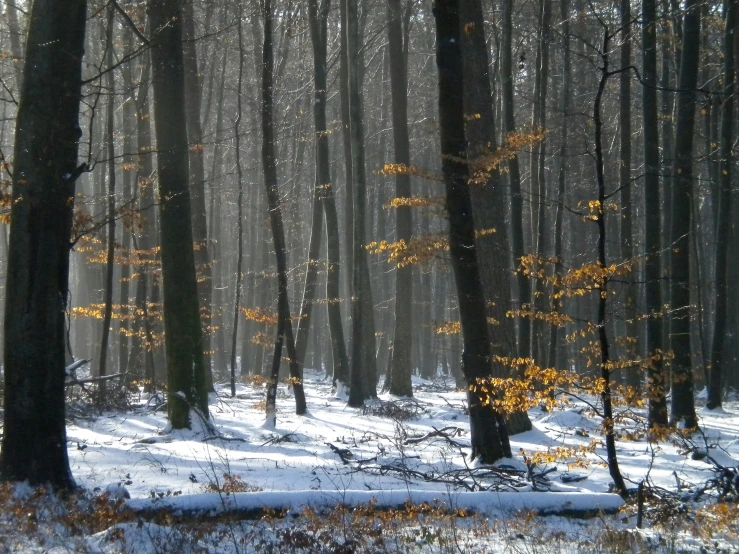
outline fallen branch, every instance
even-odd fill
[[[126,375],[126,373],[120,373],[116,374],[86,379],[75,379],[65,382],[65,387],[68,387],[76,385],[83,386],[89,384],[99,383],[108,381],[122,377]]]
[[[437,437],[443,438],[450,444],[458,448],[469,447],[469,444],[463,444],[453,440],[453,437],[459,436],[464,432],[460,427],[449,426],[439,430],[434,427],[434,431],[430,432],[423,436],[410,438],[406,439],[403,444],[408,445],[418,444],[426,440]],[[451,434],[446,432],[451,430]]]

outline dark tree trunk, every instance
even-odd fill
[[[555,214],[554,237],[554,248],[555,270],[557,274],[562,274],[564,270],[563,255],[563,215],[565,203],[567,197],[568,143],[572,82],[571,53],[570,49],[569,0],[561,0],[562,37],[563,45],[563,79],[560,108],[562,116],[561,131],[561,140],[559,154],[558,181]],[[559,336],[560,328],[556,325],[552,325],[549,340],[546,367],[560,367],[557,353],[561,347]],[[551,311],[555,314],[561,312],[560,300],[551,298]]]
[[[122,231],[123,263],[121,264],[120,293],[120,309],[121,317],[118,324],[119,346],[119,372],[128,373],[128,366],[131,341],[131,321],[133,313],[130,309],[130,285],[132,274],[132,265],[135,259],[133,250],[132,233],[134,226],[131,218],[125,218]],[[122,108],[122,127],[124,136],[123,141],[122,202],[126,209],[133,208],[132,178],[135,166],[134,159],[135,131],[134,120],[136,111],[134,99],[129,97],[125,101]],[[134,90],[133,77],[133,64],[128,64],[123,71],[123,88],[129,92]],[[132,47],[132,34],[129,28],[124,27],[124,42],[127,46]]]
[[[671,233],[672,189],[671,175],[674,158],[674,93],[670,90],[675,87],[672,77],[671,66],[674,58],[671,47],[678,48],[673,38],[676,33],[674,19],[669,17],[669,12],[666,3],[662,19],[661,54],[662,65],[660,78],[661,94],[661,149],[662,155],[661,164],[663,176],[661,185],[662,197],[661,208],[662,212],[661,225],[661,275],[662,280],[661,289],[662,306],[670,302],[670,281],[669,276],[672,250],[670,234]],[[670,349],[670,324],[666,321],[661,325],[662,333],[662,343],[664,351]]]
[[[389,60],[391,84],[393,136],[394,146],[394,163],[410,167],[410,143],[408,125],[408,95],[407,62],[403,53],[405,48],[403,30],[401,0],[387,0],[388,20]],[[413,329],[412,306],[413,292],[412,265],[396,268],[395,331],[393,341],[392,358],[389,379],[389,390],[391,394],[402,396],[412,396],[411,361]],[[399,206],[396,210],[396,240],[410,244],[412,232],[412,216],[410,207]],[[411,178],[408,173],[401,171],[396,174],[395,194],[396,198],[410,198],[412,194],[411,189]]]
[[[79,112],[81,93],[81,63],[84,51],[87,3],[83,0],[35,0],[32,5],[24,68],[24,77],[16,123],[14,179],[5,305],[4,418],[0,471],[3,480],[28,481],[31,485],[49,484],[57,489],[74,487],[67,454],[64,389],[66,332],[65,325],[68,304],[70,242],[76,179],[84,168],[77,166],[78,143],[80,139]]]
[[[665,375],[662,354],[662,318],[658,315],[662,309],[660,218],[662,207],[660,189],[660,161],[658,127],[657,80],[657,68],[656,15],[655,0],[644,0],[642,6],[643,76],[644,85],[642,89],[643,106],[644,158],[645,171],[644,182],[645,213],[646,217],[645,242],[646,264],[645,270],[646,290],[646,307],[648,316],[647,331],[647,358],[652,357],[647,368],[647,378],[649,405],[648,412],[649,428],[668,425],[665,383]]]
[[[349,405],[355,408],[363,405],[365,399],[376,397],[376,369],[374,325],[374,318],[367,255],[365,244],[366,221],[365,217],[366,189],[365,161],[361,91],[361,68],[363,61],[360,51],[360,33],[357,6],[357,0],[347,0],[346,19],[341,23],[346,26],[348,62],[349,118],[351,137],[351,156],[353,191],[353,262],[351,314],[352,320],[352,348]]]
[[[198,287],[203,335],[204,363],[209,393],[214,391],[213,385],[211,348],[212,304],[212,270],[208,243],[205,189],[205,170],[204,166],[205,150],[201,121],[202,85],[198,70],[194,24],[193,0],[185,0],[182,11],[183,19],[183,53],[185,76],[185,89],[186,115],[189,150],[190,182],[192,213],[193,219],[192,224],[196,269],[198,276]]]
[[[676,130],[672,185],[671,240],[671,302],[670,329],[671,348],[674,355],[672,362],[672,389],[671,420],[673,424],[683,423],[689,429],[697,425],[695,411],[691,351],[690,250],[693,192],[693,145],[695,121],[696,94],[700,40],[700,10],[696,0],[687,0],[683,26]]]
[[[602,388],[601,397],[603,405],[604,433],[605,433],[608,468],[616,490],[623,497],[627,494],[627,489],[619,468],[616,450],[611,391],[611,370],[610,343],[607,332],[608,276],[604,273],[602,277],[596,280],[594,288],[598,294],[598,317],[597,324],[599,344]],[[606,201],[606,190],[603,147],[602,99],[610,74],[609,62],[610,34],[606,28],[601,55],[601,77],[593,108],[593,121],[595,129],[595,157],[599,207],[595,216],[598,229],[598,266],[607,269],[606,246],[606,212],[604,208]]]
[[[720,162],[720,200],[716,242],[715,267],[716,300],[715,321],[709,377],[707,407],[711,410],[722,406],[722,376],[725,363],[724,354],[728,305],[727,287],[737,286],[737,282],[729,282],[727,271],[727,262],[730,247],[731,217],[732,157],[734,105],[734,41],[736,26],[736,0],[724,0],[725,22],[724,49],[724,96],[721,125]]]
[[[634,245],[633,241],[635,214],[632,204],[633,200],[631,175],[632,157],[632,137],[631,86],[632,72],[624,71],[619,74],[619,136],[620,144],[619,187],[621,191],[621,215],[620,222],[622,263],[631,264],[634,257]],[[632,47],[631,49],[632,34],[631,29],[632,21],[630,0],[620,0],[621,30],[620,67],[625,68],[631,65]],[[625,285],[624,304],[625,332],[628,339],[638,339],[636,286],[628,281]],[[636,368],[625,369],[628,373],[622,376],[622,381],[634,387],[640,386],[641,378]],[[639,343],[634,342],[624,349],[628,356],[635,357]]]
[[[322,205],[323,187],[330,186],[330,179],[321,183],[320,167],[316,166],[316,178],[313,191],[313,201],[311,221],[311,231],[303,292],[297,331],[296,346],[297,363],[302,370],[308,344],[313,308],[318,287],[321,248],[323,231],[323,209]],[[317,142],[321,138],[317,134]],[[293,174],[298,174],[294,170]]]
[[[112,311],[114,276],[115,238],[115,191],[116,184],[115,161],[114,121],[115,107],[115,84],[114,73],[111,69],[107,75],[108,101],[106,117],[107,128],[106,128],[108,184],[107,197],[107,243],[105,277],[104,308],[102,324],[101,342],[97,375],[101,377],[107,375],[108,350]],[[106,64],[109,68],[113,66],[114,52],[113,36],[114,26],[114,9],[111,3],[107,11],[106,52]],[[105,402],[106,382],[100,382],[98,390],[98,402]]]
[[[470,187],[474,223],[477,230],[494,231],[493,233],[484,233],[476,240],[480,273],[488,317],[492,319],[489,329],[493,357],[514,358],[516,351],[514,321],[507,315],[511,308],[510,301],[511,293],[508,258],[510,250],[506,230],[505,212],[507,200],[499,174],[496,170],[486,182]],[[461,3],[462,44],[464,64],[464,107],[467,124],[465,129],[468,142],[468,154],[473,165],[477,159],[494,154],[496,147],[495,126],[481,0],[467,0]],[[508,432],[512,435],[530,430],[532,426],[527,414],[523,412],[508,416]],[[510,373],[502,363],[495,371],[497,377],[508,377]]]
[[[282,355],[283,344],[286,345],[289,362],[291,382],[296,402],[296,414],[301,415],[307,413],[302,381],[302,374],[297,363],[289,302],[289,291],[287,259],[284,226],[280,202],[276,162],[273,115],[273,94],[274,64],[272,31],[273,15],[271,0],[264,0],[264,29],[262,85],[262,123],[263,141],[262,158],[270,219],[277,265],[278,291],[278,324],[266,401],[267,417],[267,425],[273,428],[276,422],[276,394]]]
[[[464,348],[462,359],[462,368],[468,387],[472,452],[473,458],[479,457],[483,463],[490,463],[511,454],[504,417],[495,411],[491,405],[486,405],[473,389],[479,380],[489,378],[492,374],[491,354],[484,294],[479,272],[477,250],[475,243],[471,200],[468,186],[467,147],[464,125],[464,85],[458,0],[436,0],[434,4],[437,44],[436,57],[439,74],[439,109],[441,141],[442,168],[446,189],[451,259],[456,281]]]
[[[328,65],[327,61],[328,19],[331,0],[323,0],[319,8],[318,0],[309,0],[309,13],[314,60],[314,77],[315,85],[314,118],[316,138],[316,179],[325,218],[327,239],[326,299],[332,350],[333,372],[334,385],[340,394],[348,384],[349,365],[344,336],[340,298],[340,241],[338,220],[334,189],[331,183],[329,148],[329,136],[327,132],[327,81]]]
[[[552,5],[552,0],[540,0],[541,23],[536,70],[533,129],[546,128],[547,102],[549,83],[549,77]],[[532,226],[532,239],[534,243],[533,251],[537,258],[537,265],[541,264],[545,256],[545,240],[546,200],[548,196],[545,168],[546,152],[546,142],[540,142],[533,146],[531,169],[531,195],[536,197],[536,209],[535,222]],[[543,337],[545,336],[545,321],[535,319],[532,321],[531,354],[541,365],[546,363]],[[544,279],[538,278],[534,280],[534,312],[542,312],[546,304],[546,284]]]
[[[501,58],[502,97],[504,121],[503,129],[505,134],[516,132],[514,112],[514,90],[512,52],[512,39],[513,27],[512,22],[513,0],[504,0],[502,10],[503,23]],[[520,257],[525,255],[523,223],[523,198],[521,192],[521,182],[518,158],[513,158],[508,165],[508,174],[511,196],[510,200],[511,206],[511,246],[513,257],[513,267],[514,271],[518,269]],[[520,317],[518,324],[518,357],[530,357],[531,323],[526,317]],[[521,272],[517,272],[518,300],[515,310],[530,307],[531,301],[531,289],[528,277]]]
[[[210,177],[211,207],[209,239],[213,264],[213,310],[212,314],[215,339],[214,370],[218,370],[227,366],[225,335],[224,325],[226,320],[224,309],[226,295],[224,289],[222,248],[220,242],[222,230],[220,225],[221,221],[221,190],[224,180],[222,176],[222,143],[224,139],[223,119],[225,88],[221,86],[218,91],[215,110],[216,114],[215,143]],[[224,49],[221,64],[220,79],[225,79],[228,58],[227,49]],[[246,349],[242,349],[242,374],[246,367]],[[250,290],[253,296],[254,291],[253,280],[253,267],[251,268],[252,284]],[[256,248],[252,241],[252,251]]]
[[[241,9],[237,15],[239,57],[237,94],[237,112],[234,124],[234,149],[236,160],[236,166],[238,193],[237,200],[237,246],[236,279],[234,290],[234,302],[230,365],[230,383],[232,399],[236,396],[237,354],[237,345],[240,303],[241,299],[243,275],[242,271],[244,254],[243,245],[244,224],[243,219],[243,201],[244,191],[243,172],[241,158],[241,135],[242,103],[244,47]],[[242,374],[245,366],[245,357],[242,355]]]
[[[141,81],[136,99],[136,120],[138,149],[137,164],[137,184],[139,199],[139,208],[142,219],[142,227],[139,238],[134,242],[140,267],[136,293],[136,310],[144,313],[143,324],[134,319],[135,338],[132,344],[129,367],[134,367],[136,375],[151,380],[150,387],[153,391],[155,378],[153,354],[153,344],[150,339],[152,327],[148,307],[148,289],[151,284],[151,265],[154,258],[152,250],[154,245],[154,197],[152,143],[148,89],[149,89],[150,67],[148,57],[144,54],[141,71]]]
[[[182,44],[182,2],[178,0],[151,1],[149,5],[151,32],[151,45],[159,186],[162,280],[168,390],[168,415],[174,429],[189,428],[191,424],[189,414],[190,408],[198,409],[204,417],[208,417],[207,391],[193,240],[189,184],[185,94],[185,75]]]
[[[339,0],[340,14],[340,77],[339,75],[343,150],[345,186],[345,197],[344,216],[345,220],[344,231],[345,239],[346,291],[346,298],[352,297],[354,255],[353,251],[354,245],[353,234],[354,224],[353,220],[354,216],[353,204],[354,200],[354,172],[352,166],[352,156],[350,122],[349,75],[348,38],[346,23],[348,0]]]

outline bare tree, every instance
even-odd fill
[[[16,129],[15,156],[5,313],[5,356],[4,423],[0,464],[0,474],[4,480],[29,481],[33,486],[48,483],[57,489],[74,487],[67,454],[64,389],[66,337],[65,325],[69,291],[69,263],[75,182],[87,166],[77,166],[78,143],[81,137],[79,110],[81,94],[81,64],[84,52],[87,5],[86,0],[35,0],[32,5]]]
[[[161,251],[163,299],[168,389],[168,415],[173,428],[190,428],[190,408],[198,409],[205,418],[208,414],[206,379],[203,352],[202,334],[193,243],[188,164],[188,145],[185,104],[185,76],[182,43],[182,2],[178,0],[151,0],[149,4],[154,97],[154,110],[156,129],[161,231]]]
[[[464,87],[458,0],[434,0],[437,42],[436,59],[439,72],[439,106],[442,166],[446,191],[447,208],[449,215],[449,232],[452,266],[455,274],[464,348],[461,366],[468,386],[471,438],[473,458],[478,457],[484,463],[491,463],[511,453],[504,417],[483,401],[473,389],[478,380],[492,376],[491,354],[484,296],[479,271],[477,249],[475,242],[471,200],[468,186],[467,147],[464,126]]]

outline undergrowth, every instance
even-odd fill
[[[720,554],[738,551],[731,545],[739,543],[739,506],[728,503],[686,506],[683,513],[650,511],[648,531],[633,530],[633,512],[628,508],[617,517],[597,517],[586,521],[557,517],[540,517],[533,513],[521,513],[503,517],[490,517],[440,505],[410,504],[394,509],[380,509],[374,503],[354,508],[339,506],[324,513],[309,508],[299,512],[281,512],[265,509],[256,520],[233,515],[214,517],[185,516],[167,511],[137,514],[126,508],[125,500],[110,493],[95,495],[82,492],[55,495],[42,488],[3,484],[0,488],[0,552],[44,552],[56,549],[83,553],[112,552],[246,553],[250,552],[311,554],[390,553],[426,553],[441,554],[485,552],[520,554],[540,554],[580,552],[595,554],[714,552]],[[225,476],[216,491],[226,494],[254,490],[239,478]]]

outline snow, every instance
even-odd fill
[[[384,394],[365,411],[349,408],[322,375],[307,370],[304,381],[309,414],[301,417],[294,415],[294,401],[287,385],[279,385],[275,419],[264,418],[264,388],[239,385],[235,399],[230,397],[230,386],[221,384],[210,398],[210,421],[206,424],[196,412],[191,413],[192,430],[169,430],[166,414],[142,394],[138,405],[125,413],[109,412],[94,418],[73,420],[67,431],[71,469],[77,483],[89,491],[106,492],[141,514],[170,510],[174,514],[213,516],[225,512],[257,515],[266,509],[285,510],[296,517],[308,508],[326,514],[340,505],[355,506],[375,504],[377,508],[393,509],[412,503],[467,510],[492,522],[515,522],[518,511],[559,515],[540,520],[546,532],[567,528],[568,540],[577,541],[586,528],[565,516],[601,512],[605,526],[634,530],[634,517],[615,515],[625,506],[621,497],[608,493],[611,480],[605,464],[604,445],[592,443],[602,439],[599,421],[584,404],[572,404],[567,410],[550,413],[532,409],[533,430],[510,438],[514,458],[498,461],[493,468],[469,460],[469,428],[464,391],[452,391],[449,386],[414,377],[414,398],[402,399]],[[739,467],[739,417],[736,403],[729,403],[722,411],[699,410],[702,433],[691,438],[697,450],[708,456],[694,456],[681,445],[665,442],[651,446],[630,420],[618,424],[617,432],[634,440],[618,440],[619,466],[630,488],[648,477],[652,484],[674,491],[677,478],[686,483],[704,483],[713,476],[711,460],[728,467]],[[179,541],[182,530],[157,523],[119,524],[84,540],[92,552],[150,552]],[[561,447],[589,449],[593,452],[528,469],[521,452],[529,459],[536,453],[547,453]],[[391,401],[412,408],[409,419],[371,415]],[[15,497],[30,497],[31,488],[18,486]],[[482,546],[479,551],[506,551],[501,549]],[[471,541],[469,552],[482,545]],[[539,478],[528,480],[529,469]],[[639,540],[657,539],[648,533]]]
[[[618,495],[583,492],[557,493],[541,492],[516,493],[512,492],[442,492],[412,489],[398,489],[377,491],[347,490],[324,491],[320,490],[270,491],[228,494],[211,493],[153,499],[139,499],[127,503],[133,510],[145,512],[148,508],[170,509],[175,513],[200,513],[215,514],[226,511],[243,512],[253,512],[265,509],[301,512],[306,508],[317,510],[328,510],[339,505],[358,506],[374,503],[378,509],[403,507],[406,503],[435,505],[478,513],[494,514],[502,511],[513,513],[523,510],[544,514],[570,512],[616,512],[625,504]]]
[[[72,471],[78,483],[88,489],[105,488],[108,484],[129,481],[126,488],[133,500],[176,493],[182,497],[203,494],[205,485],[221,478],[224,473],[240,477],[249,486],[265,492],[322,491],[326,493],[398,491],[435,495],[448,492],[449,484],[414,478],[397,471],[364,471],[371,467],[406,467],[420,473],[438,475],[472,468],[469,459],[469,424],[464,412],[464,391],[446,391],[418,378],[413,406],[420,416],[406,421],[366,414],[350,408],[331,392],[331,383],[315,373],[306,372],[305,385],[309,414],[301,417],[294,415],[294,403],[286,386],[279,386],[274,426],[264,424],[263,389],[240,385],[235,398],[231,398],[229,385],[221,385],[210,399],[211,422],[217,435],[192,413],[193,430],[167,432],[166,414],[144,406],[125,413],[108,413],[91,421],[79,420],[68,427],[69,454]],[[648,474],[656,485],[669,487],[675,484],[673,472],[690,481],[703,481],[710,473],[710,464],[681,454],[676,446],[662,443],[656,454],[643,439],[619,442],[619,459],[624,476],[633,487]],[[510,438],[513,454],[543,452],[560,446],[587,447],[600,436],[600,423],[581,406],[572,406],[568,410],[550,413],[531,411],[534,430]],[[701,420],[710,446],[721,443],[722,450],[709,452],[722,463],[736,465],[739,455],[739,417],[730,411],[715,413],[701,410]],[[603,465],[606,453],[600,445],[589,458],[589,466],[577,470],[588,478],[574,486],[562,483],[561,477],[569,474],[568,460],[558,461],[557,471],[549,475],[552,489],[569,494],[608,493],[610,477]],[[411,444],[404,444],[408,438],[421,437],[446,427],[454,434],[453,443],[439,436]],[[498,463],[526,471],[520,454],[513,459]],[[353,463],[345,464],[331,446],[351,452]],[[381,394],[380,401],[409,401]],[[317,500],[306,494],[306,506]],[[355,461],[367,460],[360,471]]]

